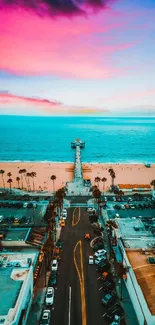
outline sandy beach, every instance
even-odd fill
[[[5,172],[3,176],[6,188],[10,186],[7,182],[8,178],[7,174],[10,172],[12,176],[10,177],[13,181],[12,184],[12,188],[17,188],[18,184],[15,177],[20,177],[19,183],[21,187],[21,176],[19,173],[19,169],[26,169],[27,173],[36,172],[36,177],[34,178],[36,190],[51,191],[53,190],[53,183],[51,179],[52,174],[56,176],[55,185],[56,190],[61,187],[65,186],[66,182],[72,180],[74,176],[74,163],[67,163],[53,162],[49,163],[33,162],[0,162],[0,170],[4,170]],[[92,184],[94,184],[94,180],[96,176],[101,178],[106,177],[107,181],[105,185],[105,190],[108,190],[111,183],[111,178],[108,172],[109,168],[113,168],[116,175],[115,184],[124,184],[128,183],[133,184],[150,184],[151,180],[155,179],[155,163],[149,168],[145,167],[144,164],[110,164],[82,163],[83,173],[83,177],[91,179]],[[23,184],[26,190],[26,180],[23,174]],[[3,187],[2,178],[0,174],[0,187]],[[103,188],[103,182],[100,182],[99,187],[101,191]],[[33,181],[31,177],[30,180],[31,190],[33,187]]]

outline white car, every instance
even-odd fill
[[[53,305],[54,301],[54,288],[52,287],[48,287],[47,290],[46,297],[45,302],[46,300],[46,305]]]
[[[123,205],[121,205],[121,209],[125,209],[125,206]]]
[[[119,214],[115,214],[115,218],[120,218],[120,215]]]
[[[94,256],[98,258],[98,257],[106,255],[106,253],[107,253],[105,249],[99,249],[101,250],[97,250],[97,253],[96,251],[94,255],[96,255]]]
[[[114,197],[112,197],[113,201],[116,201],[116,198]]]
[[[90,206],[87,210],[88,213],[95,212],[96,212],[95,208],[91,207]]]
[[[49,325],[50,324],[51,312],[50,310],[44,310],[42,316],[40,323],[40,325]]]
[[[67,218],[67,211],[68,210],[64,209],[62,211],[62,218],[65,219]]]
[[[58,262],[55,258],[52,263],[52,271],[57,271],[58,267]]]
[[[3,220],[4,218],[1,214],[0,219],[0,224]]]
[[[99,256],[101,257],[97,257],[95,260],[95,264],[98,265],[101,261],[106,260],[106,257],[104,256]]]
[[[89,256],[89,265],[95,264],[94,263],[94,261],[93,256]]]

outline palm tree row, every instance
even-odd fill
[[[21,179],[19,176],[16,177],[17,185],[18,188],[24,189],[24,179],[25,181],[27,190],[30,191],[31,191],[30,177],[31,179],[32,177],[33,185],[33,191],[35,191],[35,184],[34,179],[37,175],[36,172],[27,172],[27,170],[25,169],[21,169],[20,168],[19,173],[21,175]],[[5,171],[1,169],[0,172],[2,179],[3,187],[5,190],[5,186],[4,175]],[[53,182],[53,192],[55,192],[55,183],[54,183],[56,179],[56,175],[52,175],[50,178]],[[9,180],[7,180],[7,183],[9,183],[11,188],[11,183],[14,181],[10,178],[12,175],[10,171],[7,175],[9,178]]]
[[[102,181],[103,183],[103,192],[105,189],[105,184],[107,180],[108,179],[104,177],[102,178],[101,178],[97,176],[96,178],[95,176],[94,182],[97,183],[98,188],[99,186],[99,182]]]

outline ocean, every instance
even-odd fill
[[[82,161],[86,162],[115,163],[155,163],[155,117],[64,117],[39,117],[17,116],[0,116],[0,161],[42,161],[74,162],[74,151],[71,147],[71,142],[78,138],[85,142],[85,149],[82,150]]]

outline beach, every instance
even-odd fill
[[[54,182],[55,190],[65,186],[66,182],[72,181],[74,177],[74,163],[48,162],[0,162],[0,170],[4,170],[5,172],[3,176],[6,188],[9,188],[9,183],[6,182],[9,178],[7,175],[10,171],[12,182],[12,188],[18,188],[18,183],[15,178],[19,177],[20,179],[19,184],[21,188],[21,175],[18,170],[25,169],[27,173],[36,172],[36,177],[34,178],[35,190],[40,191],[53,191],[53,182],[50,177],[55,174],[56,178]],[[107,191],[111,184],[111,178],[108,171],[111,167],[115,172],[116,176],[115,180],[115,184],[149,184],[155,177],[155,164],[152,164],[150,168],[146,168],[144,164],[118,164],[86,163],[82,163],[83,177],[85,179],[90,179],[93,185],[95,184],[94,181],[95,177],[99,177],[102,179],[103,177],[107,178],[107,182],[105,184],[105,191]],[[26,190],[26,179],[23,173],[23,186]],[[32,177],[29,177],[30,185],[31,189],[33,189],[33,181]],[[103,190],[103,182],[99,182],[99,186],[100,190]],[[3,187],[2,176],[0,174],[0,187]]]

